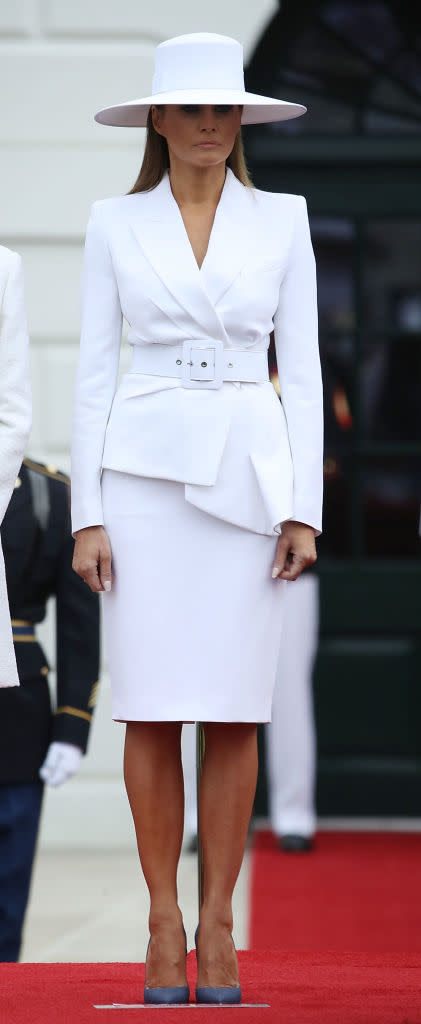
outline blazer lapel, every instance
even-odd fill
[[[204,279],[195,259],[184,225],[180,211],[171,191],[168,174],[166,174],[158,186],[152,192],[142,194],[135,216],[131,215],[131,227],[147,259],[165,287],[176,299],[183,308],[188,311],[200,329],[203,336],[211,336],[223,341],[228,340],[224,326],[204,285]],[[153,299],[165,311],[165,293],[161,287],[154,290]]]
[[[258,229],[258,202],[253,190],[241,184],[228,167],[226,182],[216,212],[208,248],[201,270],[203,283],[214,306],[221,300],[245,265],[252,249],[256,244],[256,237]]]

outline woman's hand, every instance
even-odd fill
[[[272,577],[290,581],[296,580],[305,567],[314,563],[317,558],[315,542],[315,529],[305,524],[287,520],[282,529],[282,533],[279,538],[273,566]]]
[[[72,566],[74,570],[88,585],[92,592],[110,591],[112,582],[111,561],[111,547],[106,531],[102,526],[92,526],[76,531],[74,552]]]

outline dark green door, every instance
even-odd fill
[[[314,682],[318,745],[318,811],[322,814],[421,815],[421,571],[419,530],[421,487],[421,68],[420,15],[417,5],[389,0],[368,0],[363,4],[345,0],[282,0],[262,33],[249,62],[247,83],[250,90],[306,103],[307,116],[279,125],[247,128],[245,151],[257,187],[306,195],[318,270],[321,351],[325,393],[325,517],[319,552],[321,630]],[[261,814],[266,807],[262,772],[256,808]]]
[[[320,340],[325,396],[325,502],[324,533],[319,550],[320,602],[320,642],[314,677],[315,708],[318,742],[317,812],[323,815],[421,815],[421,564],[419,558],[421,423],[421,189],[413,189],[414,164],[381,172],[377,164],[334,167],[319,161],[310,168],[295,162],[262,170],[266,188],[272,188],[276,176],[277,190],[303,192],[307,197],[318,272]]]
[[[407,177],[403,168],[367,209],[366,191],[355,167],[353,188],[343,189],[347,210],[313,215],[313,237],[319,269],[320,335],[326,400],[325,519],[326,540],[321,544],[321,637],[314,682],[319,755],[318,774],[318,809],[321,814],[421,814],[421,574],[419,561],[421,373],[421,205],[418,197],[408,217]]]

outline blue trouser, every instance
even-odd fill
[[[28,899],[35,848],[42,802],[43,785],[40,781],[27,784],[0,785],[0,962],[16,962],[19,958],[23,924]]]

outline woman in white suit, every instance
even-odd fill
[[[22,263],[19,254],[0,245],[0,524],[4,517],[25,451],[31,427],[31,400],[28,337],[25,310]],[[14,652],[3,557],[0,543],[0,687],[18,686],[19,682]]]
[[[184,798],[180,745],[182,721],[205,723],[206,752],[201,785],[200,814],[204,864],[204,900],[200,916],[197,999],[203,1002],[240,1002],[241,996],[232,931],[231,897],[242,859],[257,778],[256,723],[269,720],[277,660],[282,581],[294,579],[315,557],[315,534],[320,531],[322,478],[322,399],[317,337],[315,269],[304,198],[254,191],[248,178],[241,149],[240,123],[282,120],[305,112],[300,105],[245,93],[241,44],[222,36],[195,34],[166,41],[157,48],[152,96],[99,111],[95,120],[110,125],[148,125],[147,144],[140,174],[129,196],[94,203],[87,232],[82,290],[82,335],[74,406],[72,468],[74,567],[93,589],[101,592],[113,697],[113,718],[126,723],[125,781],[135,823],[140,858],[151,899],[145,1002],[188,1001],[185,936],[177,900],[176,874],[182,839]],[[122,316],[128,321],[133,364],[117,388]],[[269,380],[266,349],[275,327],[282,406]]]

